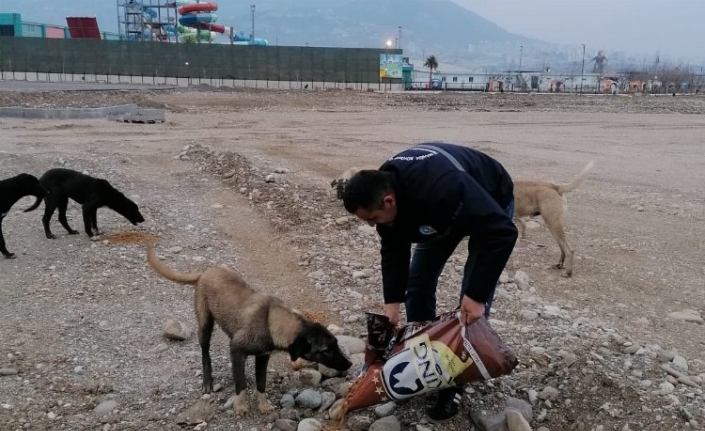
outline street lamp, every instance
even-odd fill
[[[255,3],[250,5],[251,11],[251,33],[252,43],[254,43],[255,35],[255,11],[256,7]]]
[[[582,54],[582,58],[581,77],[580,90],[580,94],[582,94],[583,90],[584,71],[585,59],[585,44],[581,44],[583,49]]]
[[[391,39],[390,39],[386,41],[386,45],[387,49],[391,48],[392,44],[393,43]]]
[[[520,51],[519,68],[519,73],[521,73],[522,69],[522,61],[523,49],[523,45],[520,45]]]

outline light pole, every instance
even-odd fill
[[[252,40],[252,43],[254,43],[255,35],[255,10],[256,6],[257,5],[253,4],[251,6],[250,4],[251,11],[251,15],[252,27],[251,32],[252,32],[251,36]]]
[[[521,73],[522,69],[522,63],[523,49],[523,45],[520,45],[520,50],[519,67],[519,73]]]
[[[581,44],[583,48],[582,54],[582,58],[581,77],[580,90],[580,94],[582,94],[583,90],[584,71],[585,59],[585,44]]]

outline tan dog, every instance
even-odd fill
[[[215,322],[230,337],[230,352],[235,390],[234,410],[238,416],[244,415],[248,410],[245,392],[247,386],[245,367],[247,356],[255,356],[255,374],[259,412],[265,415],[274,409],[265,396],[267,364],[273,351],[288,351],[292,361],[302,358],[341,371],[349,369],[353,365],[340,349],[336,337],[320,324],[313,322],[284,305],[278,298],[255,291],[233,270],[224,265],[219,265],[197,273],[179,273],[169,268],[159,260],[150,246],[147,256],[148,263],[156,273],[167,279],[178,283],[195,285],[195,311],[199,330],[198,334],[202,352],[203,393],[211,393],[213,388],[211,361],[209,352],[211,337]]]
[[[345,185],[350,178],[356,173],[361,170],[375,170],[379,167],[372,167],[368,166],[366,167],[352,167],[343,172],[343,173],[330,182],[331,188],[335,188],[336,192],[337,199],[343,199],[343,192]]]
[[[559,245],[561,252],[560,262],[552,267],[556,269],[561,269],[565,267],[565,277],[572,277],[574,262],[574,251],[565,236],[565,227],[567,208],[567,201],[565,194],[579,187],[584,181],[595,163],[591,161],[585,167],[579,175],[568,184],[558,184],[542,181],[514,181],[515,211],[514,216],[518,221],[521,237],[524,238],[526,226],[523,218],[531,216],[541,215],[551,233]]]

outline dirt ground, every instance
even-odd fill
[[[568,238],[577,252],[574,277],[566,279],[550,267],[560,256],[557,244],[540,222],[518,243],[507,270],[527,272],[536,297],[569,305],[586,317],[600,320],[631,340],[675,352],[689,360],[692,369],[705,373],[705,334],[701,325],[670,318],[669,313],[690,309],[705,313],[705,146],[705,98],[532,96],[524,95],[423,95],[333,92],[199,91],[95,94],[45,93],[29,95],[0,93],[1,106],[92,106],[125,100],[168,108],[166,124],[122,124],[105,120],[37,121],[0,118],[0,178],[26,172],[39,176],[48,168],[62,165],[106,177],[140,205],[148,222],[136,228],[160,236],[163,255],[176,267],[193,269],[216,263],[233,264],[255,287],[282,297],[296,307],[322,311],[352,334],[364,335],[364,325],[343,319],[352,311],[380,311],[378,285],[364,286],[369,292],[354,310],[329,301],[336,289],[355,289],[355,282],[322,290],[311,277],[311,262],[343,252],[351,262],[350,267],[370,268],[378,273],[368,282],[379,282],[374,236],[362,244],[336,243],[331,221],[347,216],[330,191],[330,180],[351,165],[378,165],[399,150],[425,140],[441,140],[473,146],[500,160],[515,179],[548,179],[567,183],[591,159],[596,164],[586,183],[569,195]],[[156,279],[145,265],[143,246],[117,246],[66,234],[54,217],[52,228],[58,240],[44,239],[40,212],[20,213],[31,201],[28,197],[16,205],[3,223],[6,242],[19,258],[0,262],[0,366],[14,366],[19,375],[0,378],[0,417],[0,429],[177,429],[173,417],[200,398],[200,350],[195,336],[181,344],[165,341],[160,333],[167,317],[181,320],[195,330],[190,289]],[[229,183],[181,153],[185,146],[198,144],[245,156],[254,174],[276,173],[282,197],[295,195],[308,203],[296,212],[278,211],[278,199],[257,201],[252,185]],[[587,410],[569,420],[550,417],[544,425],[552,429],[591,429],[603,422],[611,430],[623,423]],[[231,392],[225,336],[218,331],[213,348],[215,379]],[[122,411],[109,420],[91,418],[91,409],[108,394],[119,400]],[[117,215],[103,208],[99,222],[110,232],[134,229]],[[642,429],[687,429],[682,420],[660,424],[635,415]],[[498,302],[498,319],[513,320],[523,306]],[[68,220],[77,230],[81,225],[80,208],[72,202]],[[213,422],[215,429],[236,427],[227,415]],[[519,350],[523,334],[505,333],[501,334]],[[448,306],[457,286],[442,278]],[[283,355],[271,366],[283,373],[287,362]],[[702,408],[702,391],[697,389],[691,400]],[[236,425],[243,427],[267,427],[254,420]],[[635,395],[633,404],[641,406],[645,400]],[[273,404],[282,394],[271,394]],[[465,429],[461,420],[454,429]]]

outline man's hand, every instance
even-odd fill
[[[484,313],[485,309],[485,305],[472,299],[465,295],[463,295],[460,308],[461,312],[461,322],[466,325],[470,325],[482,317]]]
[[[384,314],[389,318],[391,323],[395,326],[399,324],[400,304],[398,303],[393,303],[389,304],[385,304],[384,309]]]

